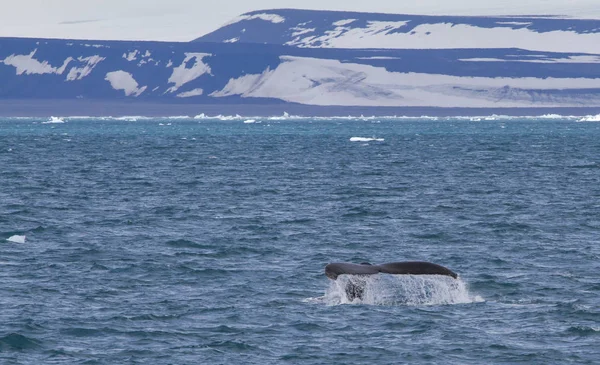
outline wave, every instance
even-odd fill
[[[441,275],[391,275],[381,274],[368,276],[348,275],[340,275],[336,280],[332,280],[323,297],[306,299],[307,302],[323,303],[327,305],[354,304],[379,305],[398,305],[415,306],[461,304],[480,302],[485,300],[479,296],[471,296],[464,281]],[[364,290],[362,298],[349,299],[346,294],[346,287],[349,284],[362,287]]]
[[[10,350],[23,350],[35,348],[40,345],[40,341],[36,340],[36,339],[25,336],[18,333],[11,333],[5,336],[0,337],[0,352]]]

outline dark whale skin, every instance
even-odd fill
[[[329,279],[336,280],[338,276],[343,274],[358,275],[371,275],[380,273],[412,275],[443,275],[450,276],[456,279],[458,275],[450,269],[437,264],[421,261],[407,261],[405,262],[398,262],[386,263],[378,265],[343,263],[331,263],[325,266],[325,274]]]

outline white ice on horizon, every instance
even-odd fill
[[[600,105],[600,96],[591,92],[578,98],[574,96],[546,95],[539,93],[545,90],[597,89],[600,82],[600,78],[588,78],[484,77],[464,77],[440,74],[431,74],[408,72],[390,72],[384,68],[329,59],[323,59],[289,56],[280,56],[282,62],[272,71],[269,67],[260,74],[250,74],[230,79],[223,89],[213,92],[209,96],[220,97],[236,95],[243,97],[258,97],[273,98],[296,103],[314,105],[383,106],[475,107],[560,107],[571,106],[576,107]],[[528,90],[536,90],[534,99]]]
[[[185,57],[181,64],[173,68],[172,73],[168,80],[169,84],[175,84],[166,91],[172,93],[178,90],[183,85],[198,78],[199,77],[205,74],[211,74],[211,69],[209,65],[202,62],[204,57],[209,57],[213,55],[209,53],[185,53]],[[186,65],[194,58],[194,63],[190,68]]]
[[[26,239],[26,236],[24,235],[14,235],[5,240],[7,241],[17,243],[25,243]]]
[[[146,90],[147,86],[140,87],[137,81],[133,77],[130,73],[120,70],[118,71],[108,72],[105,77],[105,80],[110,82],[112,88],[116,90],[123,90],[126,96],[132,96],[136,97],[143,93]]]

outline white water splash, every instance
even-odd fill
[[[405,305],[409,306],[432,305],[461,304],[485,301],[479,296],[471,296],[467,288],[466,283],[461,280],[441,275],[389,275],[381,274],[368,276],[346,275],[340,275],[335,281],[331,281],[322,300],[326,305],[353,304],[384,305]],[[351,300],[347,297],[345,288],[350,283],[364,289],[363,299],[357,298]]]

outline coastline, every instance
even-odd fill
[[[290,115],[305,117],[323,117],[346,116],[356,117],[365,116],[378,116],[418,117],[422,116],[441,117],[480,116],[502,115],[509,116],[539,116],[553,114],[564,116],[587,116],[600,114],[600,107],[551,107],[499,108],[449,108],[427,107],[406,107],[320,106],[282,103],[272,104],[200,104],[178,103],[142,102],[123,101],[44,99],[1,99],[0,104],[0,117],[39,117],[60,116],[64,117],[75,116],[108,117],[138,116],[153,117],[160,117],[181,115],[194,116],[203,114],[207,115],[239,115],[243,117],[265,117],[280,116],[286,113]]]

